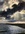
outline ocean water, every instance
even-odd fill
[[[22,28],[17,26],[11,25],[2,25],[1,23],[0,27],[0,31],[3,31],[1,32],[0,33],[1,34],[14,34],[21,33],[25,33],[25,29]]]

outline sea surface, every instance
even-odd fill
[[[25,33],[25,29],[22,28],[18,26],[12,25],[8,25],[0,24],[0,32],[1,30],[0,34],[16,34],[21,33]]]

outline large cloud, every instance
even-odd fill
[[[17,0],[11,1],[13,0],[6,0],[8,1],[4,0],[3,8],[1,9],[6,10],[7,8],[11,8],[12,10],[12,5],[15,4],[19,5],[18,4],[18,3],[24,1],[25,3],[25,0]],[[5,8],[4,9],[4,7],[5,7]]]

